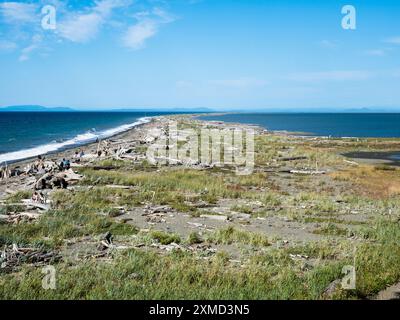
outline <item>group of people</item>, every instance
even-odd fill
[[[42,204],[46,203],[46,199],[45,195],[41,192],[37,191],[34,191],[31,200],[32,198],[32,201],[36,203],[40,203]]]
[[[83,150],[77,150],[76,152],[75,150],[74,158],[76,162],[80,162],[80,160],[85,154]]]
[[[69,170],[71,166],[70,164],[70,160],[63,158],[64,159],[60,162],[59,167],[60,171]]]

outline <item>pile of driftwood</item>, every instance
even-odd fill
[[[49,172],[45,174],[36,181],[35,186],[35,190],[51,189],[56,188],[61,188],[65,189],[71,183],[81,180],[83,176],[75,173],[72,169],[67,170],[57,173]]]
[[[49,172],[54,172],[58,170],[59,170],[59,166],[55,161],[51,160],[44,160],[44,159],[40,157],[40,158],[32,163],[29,164],[25,167],[24,172],[26,174],[43,174]]]
[[[30,264],[36,266],[47,265],[58,261],[62,258],[58,253],[42,249],[34,248],[20,248],[15,244],[5,247],[0,254],[0,271],[11,271],[22,264]]]
[[[0,215],[0,222],[5,221],[3,222],[17,224],[21,222],[30,222],[39,219],[41,215],[39,213],[27,212],[20,212],[22,213],[17,213],[6,215]]]

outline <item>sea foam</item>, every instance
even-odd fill
[[[62,142],[53,142],[48,144],[42,145],[35,147],[18,151],[0,154],[0,164],[22,160],[35,157],[39,155],[42,155],[77,146],[85,144],[96,141],[96,139],[102,139],[107,138],[126,131],[131,129],[134,127],[151,121],[151,117],[144,117],[138,119],[138,121],[102,131],[97,133],[98,132],[89,132],[80,134],[73,138]]]

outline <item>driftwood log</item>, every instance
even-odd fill
[[[0,254],[0,271],[11,271],[23,264],[32,264],[36,266],[43,265],[59,261],[61,257],[57,252],[53,251],[49,251],[44,249],[32,248],[19,248],[16,244],[12,244],[14,245],[4,247],[4,248]]]

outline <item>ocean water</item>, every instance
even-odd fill
[[[94,141],[98,138],[104,138],[109,137],[127,130],[141,123],[147,122],[150,117],[165,114],[165,113],[145,112],[0,112],[0,164],[28,158],[43,154],[77,146]]]
[[[394,137],[400,137],[400,113],[274,113],[266,114],[268,113],[246,114],[243,113],[239,114],[232,114],[203,116],[199,119],[241,123],[256,124],[270,130],[286,131],[307,133],[311,135],[320,136],[345,137],[381,137],[385,138]]]

